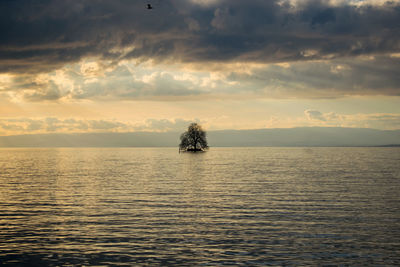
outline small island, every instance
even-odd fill
[[[189,126],[187,131],[183,133],[180,137],[181,142],[179,145],[179,152],[203,152],[207,150],[209,148],[208,145],[206,137],[206,133],[199,124],[195,123],[191,123]]]

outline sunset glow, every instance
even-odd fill
[[[2,40],[0,44],[0,135],[42,133],[156,131],[183,130],[189,122],[199,121],[208,129],[288,128],[306,126],[325,126],[400,129],[400,96],[399,1],[220,1],[186,1],[174,0],[154,2],[155,10],[145,10],[143,1],[56,1],[38,2],[4,1],[0,3]]]

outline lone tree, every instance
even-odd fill
[[[208,146],[206,138],[206,133],[202,128],[201,126],[196,123],[191,123],[189,126],[187,131],[182,134],[180,138],[181,142],[179,146],[179,149],[185,151],[193,151],[191,152],[203,151],[208,148]]]

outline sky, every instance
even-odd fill
[[[308,126],[372,128],[386,130],[400,129],[400,1],[366,0],[168,0],[1,0],[0,6],[0,135],[90,132],[179,131],[185,129],[190,122],[198,122],[208,130],[306,127]],[[154,8],[150,10],[145,8],[149,2]]]

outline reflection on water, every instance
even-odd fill
[[[150,265],[171,264],[192,266],[197,265],[305,265],[336,264],[363,265],[400,265],[400,235],[400,148],[215,148],[206,153],[192,154],[178,154],[176,149],[169,148],[153,149],[87,149],[0,149],[0,265],[133,265]]]

